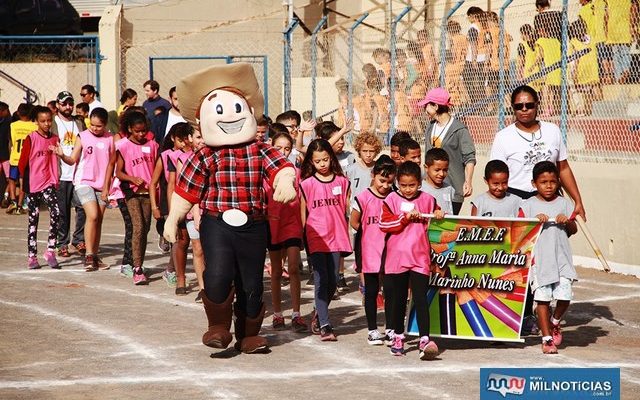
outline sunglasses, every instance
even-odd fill
[[[80,96],[83,97],[89,95],[89,93],[80,93]]]
[[[517,111],[520,111],[526,108],[527,110],[534,109],[537,107],[537,103],[533,102],[528,102],[524,103],[516,103],[512,104],[513,109]]]

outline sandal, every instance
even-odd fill
[[[187,294],[187,288],[185,287],[176,287],[175,291],[175,295],[180,296],[188,295]]]

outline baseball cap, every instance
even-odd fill
[[[63,91],[57,94],[57,100],[59,103],[63,103],[67,101],[68,100],[74,100],[72,94],[68,91]]]
[[[428,92],[424,99],[418,102],[418,106],[422,107],[429,103],[433,103],[439,105],[447,106],[451,106],[450,99],[450,94],[443,88],[439,87],[433,89]]]

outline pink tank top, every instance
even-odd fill
[[[168,184],[169,180],[169,174],[170,172],[168,168],[169,165],[168,160],[171,160],[171,162],[176,168],[178,159],[180,155],[184,154],[184,151],[178,150],[169,149],[164,151],[160,154],[162,159],[163,169],[165,179]]]
[[[128,139],[123,139],[118,142],[124,143],[118,147],[118,151],[121,155],[124,161],[124,169],[126,173],[131,176],[142,178],[145,183],[144,187],[140,188],[136,185],[130,182],[121,182],[121,189],[126,193],[128,189],[134,192],[148,192],[157,156],[158,146],[154,140],[148,141],[143,144],[138,144],[134,143]]]
[[[121,182],[115,175],[115,169],[114,171],[114,175],[108,198],[111,200],[115,200],[122,199],[125,197],[122,191],[120,186]],[[120,148],[125,141],[121,139],[115,142],[115,151],[119,151]],[[118,134],[122,139],[122,136],[119,132]]]
[[[267,200],[268,198],[267,213],[269,222],[270,236],[270,240],[271,244],[279,244],[289,239],[302,239],[302,226],[299,194],[292,202],[286,203],[281,203],[273,200],[273,189],[267,179],[263,183]],[[299,188],[299,171],[296,167],[296,187]]]
[[[379,224],[382,206],[384,199],[379,197],[372,192],[370,188],[368,188],[360,193],[355,199],[360,209],[361,232],[362,232],[360,240],[361,244],[361,267],[363,273],[379,273],[382,261],[382,254],[384,247],[386,234],[380,229]]]
[[[51,186],[58,187],[59,181],[59,168],[57,156],[49,148],[49,146],[56,146],[59,142],[59,136],[50,134],[50,138],[45,138],[36,132],[31,132],[29,136],[31,144],[31,150],[29,156],[29,183],[28,187],[29,193],[33,193],[40,192]]]
[[[386,256],[384,262],[385,274],[397,274],[406,272],[410,270],[426,275],[430,275],[430,246],[427,233],[428,221],[424,223],[408,223],[400,233],[390,234],[385,243]],[[424,192],[418,192],[418,196],[410,200],[403,197],[396,192],[392,192],[384,201],[394,215],[398,215],[416,209],[421,213],[432,213],[435,209],[435,201],[434,197]]]
[[[305,229],[305,235],[310,253],[323,252],[336,252],[351,253],[352,249],[348,231],[346,215],[347,203],[347,197],[350,185],[349,181],[346,177],[336,175],[331,182],[322,182],[313,175],[301,182],[301,190],[306,202],[306,209],[307,217]]]
[[[113,139],[111,135],[96,136],[87,129],[79,134],[82,145],[82,152],[74,174],[74,185],[87,185],[101,192],[103,188],[105,177],[105,173],[109,164],[110,158],[113,151]]]

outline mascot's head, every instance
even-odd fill
[[[255,139],[257,127],[255,115],[261,116],[263,112],[263,98],[251,64],[246,63],[235,63],[219,66],[209,67],[183,78],[176,87],[180,100],[180,111],[182,115],[193,127],[201,132],[205,143],[209,146],[214,147],[239,144],[249,142]]]

